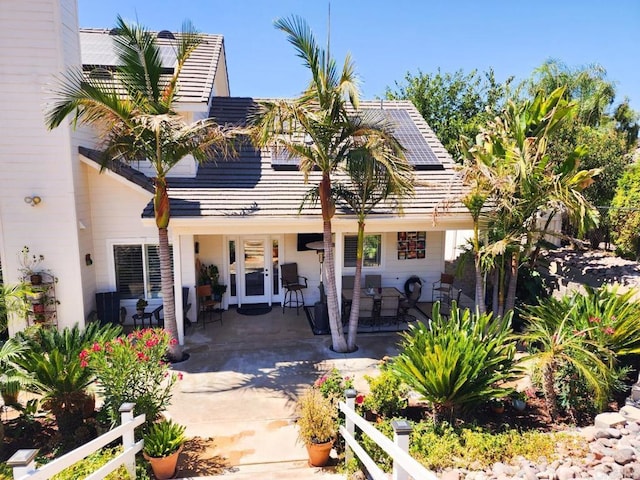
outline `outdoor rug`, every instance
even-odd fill
[[[397,323],[377,325],[374,326],[361,323],[358,326],[358,333],[384,333],[404,331],[408,329],[408,325],[407,321],[401,321]],[[305,306],[304,309],[309,324],[314,335],[330,335],[330,330],[322,328],[318,328],[314,320],[314,313],[315,311],[314,306]],[[409,315],[405,316],[409,322],[417,320],[414,316]],[[344,325],[344,330],[346,334],[348,331],[348,325]]]
[[[250,316],[254,316],[263,315],[272,311],[272,307],[267,304],[255,304],[251,305],[247,305],[243,307],[237,307],[237,313],[244,315]]]

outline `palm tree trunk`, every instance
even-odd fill
[[[481,315],[486,312],[484,288],[482,270],[481,265],[480,252],[475,252],[474,255],[475,277],[476,284],[475,287],[475,305]]]
[[[355,351],[356,347],[356,338],[359,321],[359,317],[361,282],[361,277],[363,260],[364,238],[364,232],[365,224],[361,219],[358,224],[357,252],[352,302],[349,321],[348,340],[347,344],[349,351]]]
[[[499,305],[499,284],[500,280],[499,269],[497,265],[494,265],[492,276],[493,287],[492,296],[492,311],[495,317],[498,315]]]
[[[164,324],[164,328],[170,335],[173,340],[170,345],[168,355],[172,361],[178,361],[182,359],[183,355],[182,349],[178,341],[177,323],[175,312],[175,300],[173,288],[173,280],[170,257],[170,248],[168,240],[168,228],[158,228],[159,238],[159,254],[161,277],[161,288],[163,300]]]
[[[505,312],[512,311],[515,306],[516,291],[518,278],[519,262],[520,256],[520,252],[521,251],[517,250],[511,254],[510,275],[505,306]]]
[[[326,281],[324,284],[327,301],[327,305],[332,341],[333,351],[343,353],[348,351],[347,344],[344,334],[338,306],[337,291],[335,279],[335,259],[333,245],[331,218],[336,210],[331,199],[331,181],[328,174],[324,174],[319,186],[320,197],[323,219],[324,267],[323,272]]]
[[[555,370],[555,366],[553,362],[543,367],[543,390],[545,398],[545,401],[548,412],[553,422],[558,417],[557,403],[557,397],[554,386]]]

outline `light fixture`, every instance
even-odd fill
[[[24,202],[32,206],[32,207],[37,205],[41,203],[42,200],[40,196],[35,195],[33,196],[27,196],[24,198]]]

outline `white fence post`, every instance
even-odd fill
[[[121,414],[121,424],[123,425],[134,420],[133,412],[135,405],[134,403],[124,403],[120,406],[119,411]],[[123,433],[122,437],[123,451],[125,451],[129,448],[134,447],[135,443],[135,435],[134,428]],[[135,480],[136,478],[136,468],[135,457],[124,460],[124,464],[131,478]]]
[[[355,389],[345,389],[346,404],[350,409],[355,410],[355,400],[357,393]],[[345,427],[348,433],[353,436],[355,435],[355,425],[353,421],[349,417],[345,415]],[[351,448],[346,444],[345,455],[345,461],[347,464],[352,460],[353,456],[353,452]]]
[[[12,467],[13,471],[13,478],[18,479],[35,471],[35,458],[38,452],[38,449],[22,449],[17,451],[11,456],[7,462],[8,466]]]
[[[412,430],[412,426],[405,420],[395,420],[391,422],[394,432],[394,443],[405,452],[409,453],[409,448],[410,434]],[[407,472],[402,468],[398,462],[394,459],[393,464],[393,480],[408,480],[409,476]]]

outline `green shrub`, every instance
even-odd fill
[[[479,427],[466,426],[454,428],[446,421],[436,426],[431,422],[422,422],[415,425],[410,437],[410,454],[430,470],[439,471],[449,468],[466,468],[476,470],[484,469],[497,462],[516,463],[520,457],[536,462],[542,457],[552,461],[568,451],[575,451],[577,455],[584,453],[584,447],[576,437],[560,433],[547,433],[535,431],[520,431],[509,428],[497,433],[493,433]],[[362,434],[362,446],[384,472],[392,469],[392,461],[370,438]],[[388,438],[394,437],[390,419],[375,426]]]
[[[586,295],[577,292],[559,299],[550,298],[542,300],[539,305],[525,307],[522,317],[527,321],[525,331],[521,338],[528,348],[533,365],[539,370],[541,384],[550,414],[556,418],[558,405],[565,408],[575,417],[581,417],[580,407],[588,415],[590,409],[602,410],[611,398],[611,394],[621,388],[621,379],[626,372],[617,368],[617,356],[640,352],[640,332],[636,324],[640,316],[640,303],[630,300],[635,292],[631,291],[621,295],[617,295],[617,288],[603,287],[596,289],[586,287]],[[582,396],[589,400],[581,405],[577,399]],[[570,398],[575,393],[575,399]]]
[[[618,183],[616,193],[611,205],[611,209],[609,214],[613,228],[613,239],[619,254],[628,258],[636,260],[640,260],[640,161],[630,166],[629,166]]]
[[[437,302],[433,307],[432,320],[428,326],[421,323],[411,325],[410,330],[404,333],[400,353],[391,364],[392,371],[405,383],[433,405],[435,420],[445,413],[451,417],[459,410],[483,403],[492,398],[500,398],[510,394],[511,390],[502,388],[497,384],[515,379],[514,357],[516,349],[515,343],[511,338],[511,313],[507,314],[503,319],[493,319],[491,314],[471,314],[469,310],[451,309],[451,315],[449,320],[441,318]]]
[[[406,407],[408,390],[397,375],[385,368],[381,372],[377,377],[373,377],[366,375],[364,377],[369,384],[370,392],[365,398],[363,407],[386,418],[390,418],[399,415],[402,409]]]
[[[340,371],[336,368],[332,368],[328,373],[322,376],[314,382],[314,387],[318,389],[322,393],[325,398],[329,398],[335,403],[343,399],[345,390],[353,388],[353,379],[349,377],[343,377]]]
[[[74,480],[85,477],[99,469],[122,452],[122,447],[116,447],[114,448],[106,448],[95,452],[77,463],[52,477],[51,480]],[[124,466],[121,467],[105,477],[105,480],[120,480],[130,478],[129,474]]]

